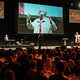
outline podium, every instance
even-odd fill
[[[62,38],[62,39],[64,42],[64,46],[66,46],[66,40],[67,42],[68,38]]]

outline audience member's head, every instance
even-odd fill
[[[43,64],[42,60],[38,60],[37,65],[37,71],[39,71],[39,72],[43,70]]]
[[[68,63],[70,68],[72,68],[73,69],[75,65],[75,63],[71,58]]]
[[[13,57],[11,56],[9,56],[6,58],[9,63],[14,62],[13,59]]]
[[[33,60],[34,57],[33,54],[29,54],[27,57],[28,62],[29,61]]]
[[[30,70],[34,70],[32,69],[36,70],[37,68],[37,61],[35,60],[31,60],[29,64],[30,66]]]
[[[56,73],[61,74],[64,72],[64,63],[59,61],[59,62],[55,64],[55,69]]]
[[[54,62],[55,64],[60,61],[60,57],[58,56],[57,55],[54,59]]]
[[[48,58],[48,56],[45,52],[42,56],[42,58],[43,60]]]

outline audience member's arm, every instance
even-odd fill
[[[55,23],[51,18],[52,17],[48,17],[50,21],[51,25],[51,29],[52,31],[56,31],[57,29],[57,27]]]

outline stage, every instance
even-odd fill
[[[1,44],[0,49],[5,49],[6,50],[11,49],[15,50],[17,48],[27,49],[31,47],[32,47],[32,45],[2,45]],[[65,47],[63,46],[41,46],[41,49],[53,49],[61,47]],[[33,46],[36,50],[37,49],[40,47],[38,46]],[[68,49],[72,47],[70,46],[66,46],[67,49],[68,47]],[[76,45],[72,46],[75,47],[76,47]],[[80,48],[80,46],[77,47]]]
[[[18,41],[11,39],[10,38],[8,43],[7,45],[3,39],[1,40],[0,38],[0,49],[4,49],[8,50],[9,49],[13,49],[13,50],[17,48],[27,49],[33,46],[34,46],[35,49],[38,49],[39,48],[39,44],[38,40],[34,41],[30,41],[24,40],[26,41],[20,41],[20,43],[18,39]],[[76,45],[73,41],[68,39],[66,42],[66,45],[61,37],[61,39],[56,39],[56,37],[53,41],[53,39],[47,40],[43,40],[42,42],[41,49],[54,49],[60,47],[64,47],[65,44],[67,48],[71,48],[71,46],[77,47],[76,46]],[[80,49],[80,46],[78,46],[79,47]],[[73,42],[73,43],[72,44],[72,42]]]

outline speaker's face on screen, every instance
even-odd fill
[[[45,15],[39,15],[40,20],[42,20],[44,16]]]

